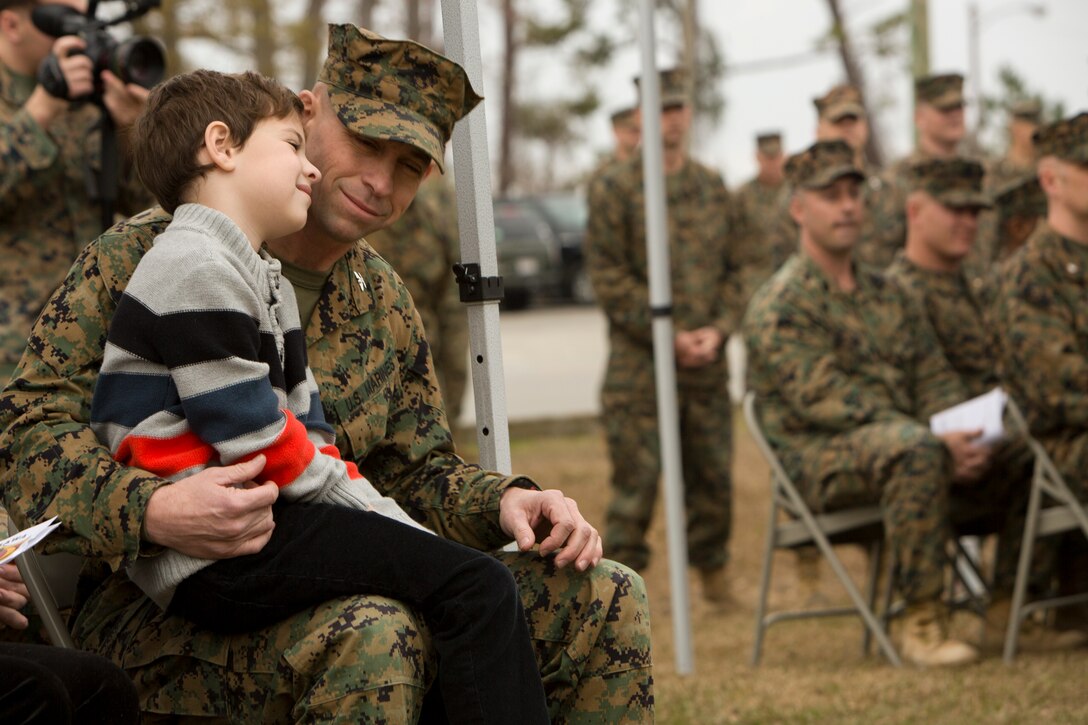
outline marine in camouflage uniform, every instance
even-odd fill
[[[6,382],[23,352],[30,329],[46,301],[63,279],[82,246],[103,231],[101,205],[88,198],[87,175],[101,172],[101,110],[91,102],[72,102],[45,126],[24,107],[37,86],[32,70],[37,68],[39,57],[23,59],[29,67],[22,72],[0,61],[0,201],[0,329],[0,378]],[[152,199],[136,181],[126,154],[122,159],[116,210],[128,215],[151,205]],[[0,10],[16,14],[24,25],[29,25],[29,9],[36,3],[0,1]],[[21,52],[0,38],[0,47],[15,56]],[[45,38],[36,29],[27,31]]]
[[[887,540],[899,566],[895,584],[908,604],[902,655],[920,664],[947,664],[969,661],[978,655],[969,645],[949,639],[940,622],[946,545],[950,538],[950,496],[954,462],[944,441],[932,433],[924,422],[930,415],[965,399],[964,387],[940,351],[924,312],[907,293],[880,273],[850,258],[863,210],[859,185],[865,178],[846,142],[819,142],[787,162],[787,176],[796,191],[793,208],[802,226],[800,251],[755,295],[748,308],[744,327],[750,353],[749,386],[757,396],[765,434],[808,503],[817,513],[867,504],[882,506]]]
[[[997,367],[999,343],[989,322],[993,291],[992,285],[979,286],[964,272],[963,263],[973,244],[979,210],[991,204],[983,189],[984,170],[980,164],[966,158],[926,160],[910,168],[907,218],[908,232],[906,247],[887,270],[887,277],[913,296],[934,329],[939,347],[960,379],[969,397],[982,395],[1001,385]],[[1005,596],[1012,592],[1033,462],[1030,450],[1022,439],[1012,439],[996,446],[989,471],[977,485],[958,487],[953,498],[953,520],[962,523],[987,519],[980,528],[999,534],[992,589]],[[912,213],[925,218],[922,224],[912,221]],[[947,221],[948,227],[938,227],[939,221]]]
[[[1002,335],[1003,380],[1022,409],[1033,434],[1046,449],[1072,489],[1083,500],[1088,500],[1088,287],[1088,226],[1083,222],[1088,195],[1088,113],[1084,113],[1041,128],[1034,137],[1040,159],[1038,176],[1049,205],[1046,220],[1039,223],[1025,245],[1000,267],[997,300],[996,326]]]
[[[366,242],[391,264],[408,288],[423,323],[439,383],[448,420],[454,424],[460,417],[468,373],[468,321],[451,268],[460,261],[456,202],[452,187],[435,174],[424,182],[412,204],[398,221],[391,226],[367,236]]]
[[[1047,200],[1033,171],[1029,176],[1024,177],[998,189],[995,194],[994,199],[996,222],[996,262],[1000,263],[1012,256],[1029,238],[1039,221],[1045,219],[1047,212]]]
[[[731,520],[731,409],[726,387],[727,373],[722,347],[738,322],[746,300],[741,273],[749,259],[745,237],[736,227],[735,212],[720,175],[690,158],[681,140],[667,138],[665,191],[667,208],[673,320],[678,337],[698,330],[718,337],[712,359],[692,367],[677,366],[678,400],[690,563],[704,574],[704,595],[720,602],[725,596],[718,574],[726,562]],[[600,400],[611,460],[613,496],[607,515],[605,542],[607,554],[639,570],[648,566],[650,551],[645,538],[656,500],[660,467],[646,242],[642,159],[641,154],[604,172],[590,188],[588,225],[585,243],[587,267],[597,298],[608,318],[610,351]],[[669,126],[683,120],[669,114],[688,114],[682,70],[662,72],[663,135],[670,136]],[[672,158],[679,168],[668,169]]]
[[[861,94],[856,87],[844,84],[834,86],[822,96],[812,99],[817,113],[816,141],[843,140],[851,146],[855,155],[855,162],[867,175],[862,191],[867,205],[880,191],[882,184],[878,169],[866,160],[865,151],[870,132],[867,113],[862,102]],[[799,231],[797,224],[790,215],[789,208],[792,191],[787,180],[776,201],[777,215],[767,244],[776,250],[782,261],[796,251]],[[862,223],[861,236],[863,240],[875,235],[870,218],[867,214]]]
[[[1009,146],[1004,156],[992,163],[987,171],[986,180],[987,190],[993,193],[1027,177],[1035,175],[1035,153],[1031,138],[1038,129],[1041,118],[1041,104],[1036,100],[1030,99],[1014,103],[1009,109]]]
[[[3,426],[4,502],[21,526],[56,514],[64,524],[46,547],[89,556],[71,629],[78,644],[118,661],[135,680],[147,722],[197,715],[219,722],[415,722],[419,717],[437,665],[426,626],[409,607],[379,596],[357,596],[330,601],[255,633],[222,637],[160,611],[122,573],[136,557],[156,555],[160,548],[141,537],[150,498],[165,482],[139,470],[120,467],[97,442],[86,420],[110,317],[132,270],[170,217],[155,209],[116,227],[87,247],[35,326],[21,368],[0,401],[0,422]],[[462,461],[454,452],[420,318],[403,283],[384,260],[363,242],[346,247],[332,267],[306,331],[309,360],[342,456],[357,463],[375,486],[440,535],[486,551],[510,541],[499,522],[500,497],[511,487],[536,488],[527,478],[498,475]],[[623,566],[605,561],[583,573],[532,553],[500,553],[519,583],[554,722],[646,722],[653,716],[648,612],[642,580]],[[350,26],[331,26],[329,58],[320,79],[329,86],[327,124],[335,113],[347,129],[363,139],[403,139],[439,163],[453,123],[478,102],[459,66],[409,41],[388,41]],[[315,119],[306,125],[308,134],[330,132]]]
[[[758,174],[735,191],[732,198],[740,213],[744,218],[746,226],[752,236],[753,246],[758,255],[755,264],[749,266],[745,271],[747,289],[754,291],[792,254],[796,245],[795,235],[785,243],[780,243],[782,236],[774,233],[780,211],[780,201],[785,185],[783,171],[784,157],[780,133],[758,134],[756,141],[756,156],[760,170]]]
[[[959,145],[965,135],[963,77],[958,74],[941,74],[921,77],[915,80],[915,124],[918,135],[918,146],[911,154],[893,163],[882,174],[880,191],[869,199],[868,213],[873,234],[864,236],[857,250],[858,258],[880,268],[886,267],[904,245],[906,237],[905,203],[910,184],[909,180],[910,168],[920,162],[937,158],[951,158],[959,155]],[[970,274],[975,277],[984,277],[993,258],[993,216],[987,213],[980,218],[980,232],[971,256],[966,263]]]

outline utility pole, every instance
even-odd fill
[[[910,11],[910,20],[912,47],[912,74],[915,79],[928,75],[930,71],[929,54],[928,0],[911,0]]]

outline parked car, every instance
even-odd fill
[[[556,290],[558,298],[583,304],[592,302],[594,297],[588,274],[585,269],[583,248],[588,212],[584,197],[580,194],[569,192],[554,193],[503,200],[503,204],[520,204],[537,212],[550,226],[554,236],[552,241],[558,245],[558,257],[560,266],[558,286]]]
[[[496,251],[499,273],[503,278],[505,294],[504,306],[511,309],[524,307],[537,298],[555,296],[561,284],[560,245],[551,227],[541,213],[531,206],[515,200],[495,200],[494,205],[494,216],[496,235]]]

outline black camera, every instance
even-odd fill
[[[91,2],[86,15],[66,5],[49,4],[36,6],[32,12],[32,21],[41,32],[54,37],[77,35],[87,44],[82,52],[93,60],[96,91],[89,97],[94,98],[101,93],[99,75],[104,70],[109,70],[126,83],[134,83],[149,89],[163,78],[165,71],[165,56],[162,44],[155,38],[136,36],[118,42],[105,28],[138,17],[160,4],[161,0],[124,0],[128,11],[120,17],[110,20],[99,20],[94,17],[97,3]],[[51,54],[39,67],[38,80],[48,93],[59,98],[68,98],[68,88],[56,57]]]

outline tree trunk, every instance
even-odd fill
[[[278,73],[275,61],[276,37],[276,26],[268,0],[252,0],[252,30],[254,58],[257,72],[269,77],[276,78]]]
[[[322,62],[326,53],[327,29],[323,19],[325,0],[308,0],[306,15],[302,21],[305,25],[306,30],[300,34],[301,46],[300,51],[303,57],[302,87],[311,88],[316,80]]]
[[[407,38],[423,43],[421,35],[421,27],[420,14],[421,10],[419,0],[406,0],[406,22]]]
[[[380,0],[359,0],[358,5],[358,15],[359,19],[358,23],[360,27],[369,29],[373,28],[373,12]]]
[[[498,192],[499,196],[506,196],[514,182],[514,167],[512,155],[515,111],[513,92],[515,83],[516,63],[518,47],[516,36],[517,15],[513,0],[502,0],[504,43],[503,66],[500,96],[501,115]]]
[[[864,75],[856,60],[843,18],[839,0],[828,0],[828,5],[833,21],[834,34],[837,40],[840,55],[849,83],[859,91],[862,106],[865,110],[869,120],[870,128],[870,133],[866,148],[866,154],[870,162],[878,167],[883,166],[883,153],[874,117],[870,111],[866,99]]]

